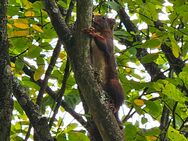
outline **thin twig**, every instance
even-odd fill
[[[45,76],[40,89],[39,92],[37,99],[37,102],[36,103],[40,106],[42,101],[43,95],[47,86],[48,82],[48,80],[50,77],[52,71],[55,65],[57,59],[59,55],[61,48],[61,42],[62,41],[58,40],[55,48],[52,55],[49,65],[46,71]]]
[[[57,95],[58,99],[57,97],[57,102],[56,106],[54,110],[54,112],[49,122],[49,127],[51,128],[53,123],[55,119],[56,114],[57,115],[59,107],[60,107],[62,102],[62,98],[64,94],[66,87],[66,83],[68,78],[70,74],[70,68],[69,70],[70,66],[70,65],[68,57],[67,58],[66,66],[64,72],[64,77],[62,82],[62,86]]]

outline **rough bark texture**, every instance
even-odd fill
[[[21,85],[20,85],[18,80],[14,79],[13,84],[13,91],[14,95],[25,112],[29,119],[37,134],[40,138],[40,141],[54,141],[54,140],[51,135],[50,132],[48,124],[48,122],[47,118],[41,116],[38,109],[39,109],[31,100],[27,94],[26,88],[25,90]]]
[[[11,121],[11,117],[13,106],[12,95],[12,91],[11,87],[12,83],[12,76],[10,68],[10,64],[8,52],[8,48],[7,31],[6,25],[7,21],[6,13],[7,9],[7,0],[1,0],[0,3],[0,140],[3,141],[9,141],[10,139],[10,133]]]
[[[97,83],[94,78],[93,71],[90,65],[89,56],[89,37],[82,32],[83,28],[87,28],[91,25],[92,11],[92,6],[93,0],[87,0],[77,1],[77,20],[76,31],[72,38],[70,32],[65,24],[65,22],[62,18],[61,14],[57,6],[54,1],[50,0],[44,0],[45,7],[51,19],[53,26],[62,42],[66,43],[66,49],[71,61],[75,75],[76,80],[78,84],[84,99],[91,113],[92,118],[96,125],[102,137],[103,141],[123,141],[123,135],[121,131],[115,118],[110,109],[107,108],[104,96],[104,92],[101,87]],[[72,39],[71,41],[72,44],[70,44],[70,39]]]

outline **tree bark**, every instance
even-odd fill
[[[13,91],[14,95],[25,112],[29,119],[37,134],[40,138],[40,141],[54,141],[50,133],[50,128],[49,130],[48,122],[47,118],[43,117],[42,116],[39,111],[39,109],[31,100],[27,94],[26,88],[25,90],[21,85],[20,85],[18,80],[16,79],[14,79],[13,82]]]
[[[59,10],[55,1],[49,0],[43,0],[44,4],[45,4],[45,8],[49,15],[51,19],[52,24],[62,42],[66,44],[66,50],[70,58],[77,83],[78,84],[84,99],[85,100],[91,114],[91,116],[97,127],[102,137],[103,141],[123,141],[123,134],[119,127],[119,126],[112,112],[108,107],[105,100],[105,93],[100,85],[95,81],[94,76],[94,72],[91,66],[89,56],[89,37],[82,32],[84,28],[88,28],[91,24],[92,14],[92,6],[93,0],[77,0],[77,23],[75,28],[76,30],[72,37],[72,35],[66,25]]]
[[[0,3],[0,140],[3,141],[9,141],[10,139],[11,118],[11,116],[13,108],[12,91],[11,86],[12,88],[12,76],[10,64],[8,51],[9,47],[7,37],[7,19],[6,15],[7,9],[7,0],[1,0]]]

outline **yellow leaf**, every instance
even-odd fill
[[[7,27],[10,29],[12,29],[12,24],[7,23]]]
[[[63,60],[63,58],[64,60],[66,56],[67,56],[65,52],[63,50],[61,53],[60,51],[59,58]]]
[[[39,32],[43,33],[43,31],[41,27],[37,25],[33,24],[32,27],[33,29]]]
[[[27,0],[22,0],[23,7],[26,9],[31,9],[33,5],[32,4],[32,3]]]
[[[180,53],[180,49],[178,45],[174,42],[171,42],[172,46],[172,52],[175,57],[178,58]]]
[[[10,35],[10,37],[22,37],[30,35],[29,34],[29,30],[22,30],[18,31],[13,31]]]
[[[7,19],[9,20],[13,17],[12,16],[7,15]]]
[[[157,34],[158,33],[152,33],[151,40],[154,39],[159,39],[159,38]],[[156,48],[160,48],[161,46],[161,45],[160,43],[157,47],[156,45]]]
[[[95,16],[99,16],[102,15],[98,12],[93,12],[93,15]]]
[[[126,67],[125,70],[127,73],[131,73],[131,69],[128,67]]]
[[[11,62],[10,64],[11,68],[11,71],[14,71],[15,69],[15,63]]]
[[[44,73],[45,72],[44,67],[44,65],[40,65],[36,71],[35,71],[34,75],[34,79],[35,81],[39,80]]]
[[[161,47],[161,43],[160,45],[156,46],[156,48],[160,48]]]
[[[26,19],[14,19],[14,23],[21,23],[28,24],[28,20]]]
[[[141,106],[140,107],[144,105],[144,100],[140,99],[135,99],[134,102],[137,106]]]
[[[25,11],[25,16],[28,17],[34,17],[35,15],[34,11],[27,11],[26,13]]]
[[[156,141],[157,139],[157,137],[153,136],[146,136],[147,140],[150,141]]]
[[[157,34],[155,33],[153,33],[151,37],[151,39],[155,39],[158,38]]]
[[[26,29],[30,27],[26,24],[22,23],[14,23],[14,26],[21,29]]]
[[[21,29],[25,29],[29,28],[28,21],[25,19],[15,19],[14,22],[14,26]]]

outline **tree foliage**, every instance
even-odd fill
[[[187,125],[188,121],[188,67],[187,63],[188,55],[188,2],[185,0],[116,0],[112,1],[98,0],[93,1],[69,0],[49,0],[44,1],[24,0],[9,0],[7,7],[7,28],[9,47],[10,64],[12,73],[12,77],[7,78],[13,82],[8,82],[9,89],[1,88],[9,93],[12,87],[13,91],[14,107],[12,117],[12,123],[10,135],[10,140],[54,140],[54,137],[58,141],[96,141],[113,139],[113,141],[122,139],[122,131],[126,141],[162,141],[169,140],[186,141],[188,137]],[[120,111],[121,118],[124,128],[121,132],[112,114],[100,100],[100,96],[104,94],[100,86],[95,82],[92,69],[89,64],[89,38],[81,31],[85,28],[90,27],[92,14],[99,14],[111,16],[116,19],[116,25],[114,29],[114,41],[115,53],[118,69],[118,75],[124,89],[125,95],[125,103]],[[1,68],[0,76],[3,81],[4,70]],[[2,37],[1,38],[1,52],[3,52]],[[7,101],[1,95],[0,100]],[[0,29],[2,32],[4,27],[0,25]],[[3,58],[0,53],[0,63]],[[0,103],[0,112],[3,109]],[[6,68],[6,64],[0,67]],[[10,97],[8,101],[12,101]]]

